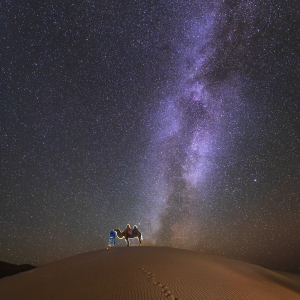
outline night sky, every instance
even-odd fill
[[[144,245],[171,246],[228,256],[275,269],[300,271],[300,35],[299,31],[300,15],[297,1],[289,0],[264,1],[128,0],[39,1],[8,0],[2,4],[1,33],[2,72],[1,129],[0,260],[16,264],[27,263],[40,265],[75,254],[107,247],[110,229],[136,225],[142,233]],[[126,246],[125,241],[117,240],[117,246]]]

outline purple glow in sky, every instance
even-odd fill
[[[202,19],[197,18],[191,19],[188,24],[192,24],[185,32],[185,36],[178,47],[179,58],[175,67],[178,75],[168,87],[165,98],[161,99],[161,104],[154,116],[153,121],[154,134],[151,154],[153,158],[151,166],[155,165],[156,170],[152,171],[156,178],[151,195],[153,208],[150,217],[152,239],[155,244],[172,245],[178,247],[184,247],[189,248],[195,246],[195,237],[199,223],[208,214],[211,207],[210,202],[211,187],[210,182],[214,178],[217,167],[216,159],[228,153],[228,146],[224,146],[224,136],[230,125],[227,116],[227,110],[234,111],[241,105],[232,77],[229,81],[218,84],[212,92],[203,81],[197,79],[198,74],[204,73],[203,67],[210,64],[209,62],[214,55],[215,50],[211,47],[213,34],[218,8],[212,11],[208,11]]]
[[[273,268],[299,270],[300,227],[299,172],[300,167],[299,47],[299,13],[294,1],[158,1],[85,0],[80,2],[42,2],[34,4],[24,1],[6,2],[3,6],[3,119],[1,165],[1,231],[0,260],[15,263],[42,264],[78,253],[106,247],[108,234],[112,228],[125,228],[126,224],[138,225],[146,244],[180,247],[235,257]],[[122,240],[116,246],[123,246]]]

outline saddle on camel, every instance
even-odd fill
[[[127,246],[129,246],[129,239],[136,238],[140,239],[139,240],[140,246],[141,244],[142,236],[138,229],[138,228],[135,224],[133,229],[131,229],[129,224],[128,223],[126,229],[124,229],[121,233],[120,229],[117,229],[113,230],[117,233],[117,237],[120,239],[123,239],[124,236],[127,243]]]
[[[125,240],[127,241],[128,240],[128,236],[131,236],[132,234],[132,229],[130,228],[130,224],[127,224],[127,226],[125,230]]]

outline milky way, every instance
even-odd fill
[[[42,2],[37,4],[17,2],[4,4],[3,71],[3,120],[1,166],[2,181],[1,190],[1,260],[16,263],[30,263],[38,265],[78,253],[106,247],[110,229],[137,224],[143,235],[143,244],[179,247],[238,258],[272,268],[299,270],[300,226],[299,172],[300,158],[299,101],[300,97],[299,18],[295,3],[283,1],[162,1],[132,2],[87,0],[73,3]],[[124,245],[124,241],[117,241],[118,246]]]
[[[295,264],[299,266],[296,249],[299,244],[299,231],[296,226],[299,215],[299,164],[291,166],[291,152],[285,147],[291,143],[295,161],[299,161],[299,141],[295,127],[290,122],[294,117],[281,111],[287,105],[298,109],[299,105],[297,100],[286,99],[296,90],[295,72],[288,67],[293,63],[299,67],[299,59],[291,48],[295,41],[288,37],[284,37],[280,31],[290,32],[296,29],[291,23],[283,23],[275,19],[276,15],[282,18],[290,9],[285,6],[286,12],[278,5],[243,2],[239,3],[223,3],[207,11],[204,18],[189,20],[196,25],[189,30],[185,41],[188,46],[182,54],[179,66],[179,78],[173,82],[175,87],[164,100],[154,121],[157,125],[155,133],[153,152],[157,176],[153,197],[154,240],[155,244],[189,248],[211,249],[221,253],[229,253],[244,257],[270,256],[266,260],[280,261],[274,252],[293,257]],[[290,240],[286,245],[282,240],[283,235],[288,235]],[[277,205],[290,207],[288,211],[278,209]],[[261,246],[268,254],[263,254],[258,250]],[[274,183],[278,180],[282,182],[280,188]],[[282,146],[278,149],[274,144],[278,143]],[[300,121],[295,114],[294,122]],[[284,121],[278,122],[281,117]]]

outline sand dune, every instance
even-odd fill
[[[2,278],[8,276],[14,275],[18,273],[30,270],[35,268],[37,267],[28,264],[18,265],[8,263],[0,261],[0,278]]]
[[[296,275],[295,280],[286,276],[255,265],[217,256],[192,251],[170,248],[141,246],[99,250],[78,255],[48,264],[26,272],[0,279],[0,300],[7,300],[49,300],[58,300],[79,299],[83,300],[116,299],[248,299],[300,299],[300,286]]]

